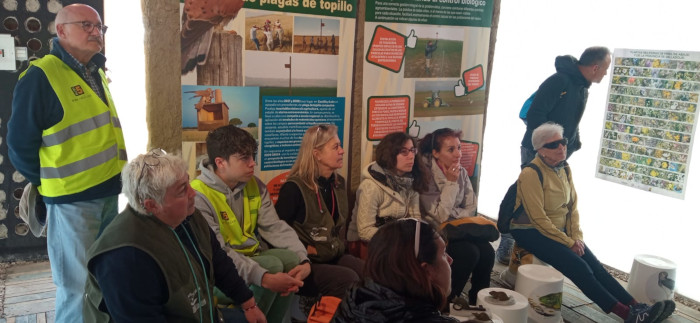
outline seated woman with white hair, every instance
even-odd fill
[[[140,155],[125,166],[122,172],[122,189],[128,200],[128,205],[105,230],[89,250],[87,255],[89,276],[87,281],[84,315],[85,322],[172,322],[176,321],[207,322],[218,322],[221,316],[214,304],[213,293],[214,285],[240,305],[236,321],[242,320],[244,315],[247,322],[266,322],[264,315],[257,307],[252,292],[238,273],[234,264],[222,249],[206,221],[194,206],[195,191],[190,187],[186,164],[182,159],[159,150],[153,150],[147,154]]]
[[[583,241],[583,234],[579,225],[579,212],[577,206],[577,196],[568,164],[565,160],[567,155],[567,139],[563,138],[563,126],[553,123],[545,123],[536,128],[532,134],[532,144],[537,153],[531,164],[538,168],[542,175],[541,179],[533,167],[524,167],[519,177],[517,187],[516,208],[522,203],[526,213],[514,219],[510,223],[511,234],[519,245],[556,269],[571,280],[583,293],[607,313],[612,312],[628,322],[660,322],[672,314],[675,308],[675,303],[669,300],[655,303],[651,306],[638,302],[610,275]]]

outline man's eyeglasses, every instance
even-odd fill
[[[549,149],[556,149],[560,146],[558,145],[562,145],[566,147],[568,143],[568,139],[566,138],[564,138],[562,139],[544,144],[542,147]]]
[[[108,28],[109,27],[102,24],[95,24],[89,21],[77,21],[75,22],[67,22],[62,24],[81,24],[82,29],[86,32],[91,34],[96,27],[99,30],[101,34],[105,34]]]
[[[412,148],[400,148],[402,149],[398,152],[403,156],[407,156],[410,154],[408,153],[413,153],[414,155],[417,153],[417,149],[414,147]]]
[[[138,194],[142,178],[144,177],[146,168],[150,168],[158,166],[160,163],[159,157],[166,155],[165,151],[159,148],[155,148],[150,151],[145,155],[143,156],[141,170],[140,175],[137,181],[137,184],[135,188],[139,202],[143,203],[143,198]]]

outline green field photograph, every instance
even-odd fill
[[[413,117],[427,117],[483,114],[485,109],[485,91],[481,90],[474,91],[465,96],[457,97],[454,94],[454,87],[458,81],[449,80],[447,81],[416,81],[415,87]]]
[[[413,29],[418,39],[415,47],[406,49],[405,57],[404,78],[430,78],[459,77],[461,72],[461,65],[464,46],[464,30],[455,28],[436,28],[432,26],[413,26],[408,29]]]

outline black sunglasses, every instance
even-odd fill
[[[558,148],[560,144],[566,147],[568,143],[568,139],[566,138],[564,138],[559,140],[547,143],[541,146],[544,148],[551,149],[556,149]]]

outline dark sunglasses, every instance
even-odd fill
[[[552,149],[556,149],[558,148],[560,144],[566,147],[568,143],[568,139],[566,138],[564,138],[559,140],[547,143],[542,146],[543,148]]]

